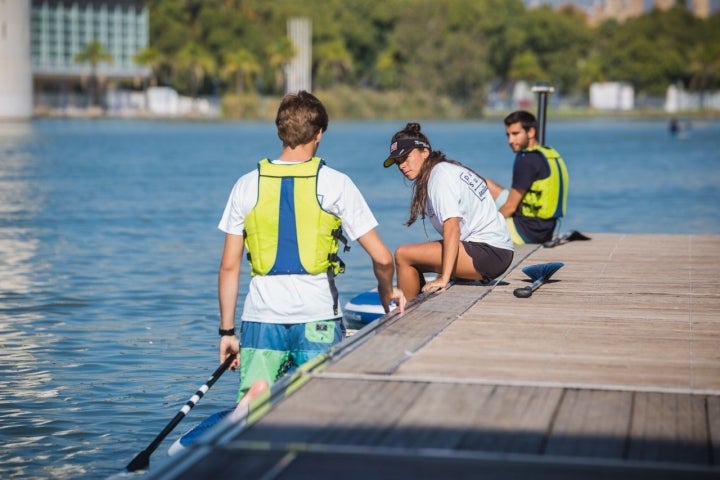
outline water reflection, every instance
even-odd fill
[[[0,123],[0,347],[0,442],[3,446],[0,459],[5,474],[11,477],[23,475],[28,467],[36,460],[29,452],[36,452],[38,445],[49,444],[47,439],[51,433],[52,417],[43,414],[43,406],[58,396],[58,390],[52,386],[52,374],[38,360],[36,353],[55,341],[51,333],[35,331],[35,327],[42,323],[42,309],[32,307],[34,294],[38,286],[35,278],[44,269],[37,261],[39,241],[33,228],[27,226],[42,208],[44,197],[29,180],[28,170],[35,168],[33,155],[29,152],[33,139],[33,129],[30,123]]]

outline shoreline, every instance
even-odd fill
[[[261,116],[231,117],[220,115],[195,114],[167,115],[147,113],[127,114],[119,114],[76,111],[70,114],[59,112],[48,112],[40,114],[35,114],[29,118],[0,118],[0,123],[10,123],[27,122],[50,119],[57,120],[126,120],[187,121],[227,122],[242,121],[270,121],[274,119]],[[557,119],[625,119],[648,120],[667,120],[674,118],[685,120],[714,121],[720,119],[720,111],[696,112],[633,111],[616,112],[602,111],[578,111],[558,110],[548,109],[548,116]],[[484,112],[481,116],[464,118],[448,117],[416,117],[426,121],[457,121],[502,120],[511,110]],[[362,116],[353,117],[347,116],[336,116],[335,121],[405,120],[411,116],[400,115],[396,117],[386,117],[378,118]]]

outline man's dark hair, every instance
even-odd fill
[[[520,110],[510,113],[504,120],[504,125],[509,126],[519,122],[521,123],[523,129],[527,132],[531,128],[535,128],[537,131],[537,121],[534,115],[524,110]]]

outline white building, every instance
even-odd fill
[[[601,83],[593,83],[590,87],[590,106],[595,109],[602,110],[613,110],[628,111],[634,109],[634,88],[629,84],[621,82],[605,82]]]
[[[149,45],[149,16],[147,7],[142,0],[32,0],[30,24],[31,32],[31,56],[36,99],[52,107],[65,106],[72,102],[73,94],[84,91],[89,78],[93,73],[89,63],[78,63],[75,58],[90,42],[97,41],[112,56],[112,62],[100,62],[95,73],[105,82],[139,79],[149,75],[149,69],[138,66],[133,60],[136,53]],[[15,3],[16,1],[0,0],[6,3]],[[82,107],[87,105],[74,105]]]
[[[32,80],[32,73],[30,55],[30,0],[0,0],[0,63],[2,74],[0,74],[0,120],[26,120],[32,116],[33,103]]]

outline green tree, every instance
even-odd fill
[[[263,95],[283,92],[286,66],[296,53],[286,35],[288,18],[299,16],[312,19],[313,83],[322,87],[364,88],[410,95],[422,96],[465,109],[468,114],[476,114],[482,108],[486,88],[502,89],[520,76],[529,81],[547,80],[560,94],[584,92],[593,81],[630,81],[639,93],[663,93],[669,84],[681,84],[695,90],[715,88],[720,81],[712,60],[718,56],[709,46],[720,44],[720,15],[705,20],[694,17],[681,2],[669,10],[655,10],[624,22],[608,21],[592,28],[581,10],[568,7],[557,10],[545,7],[526,10],[524,0],[370,0],[350,2],[346,0],[158,0],[146,0],[150,10],[150,42],[167,60],[161,63],[156,77],[168,84],[171,72],[177,88],[190,90],[193,81],[188,69],[179,69],[177,55],[188,42],[196,43],[219,65],[226,80],[239,63],[226,55],[243,49],[255,56],[262,69],[251,83],[249,72],[235,78],[234,90],[255,84]],[[196,80],[193,89],[202,88]]]
[[[705,99],[707,91],[720,87],[720,14],[716,14],[698,27],[694,45],[689,49],[688,56],[687,75],[688,79],[687,86],[689,90],[700,93],[701,109],[705,109]]]
[[[701,99],[701,108],[705,108],[704,101],[706,92],[712,87],[720,83],[720,43],[699,43],[690,52],[690,61],[688,69],[690,77],[689,86],[689,90],[699,92]]]
[[[247,49],[242,48],[230,52],[226,52],[223,58],[222,75],[227,80],[234,79],[236,93],[241,94],[247,90],[245,89],[254,90],[254,79],[262,70],[261,66],[254,54]]]
[[[513,81],[519,81],[524,80],[530,83],[545,82],[551,81],[543,70],[539,63],[538,59],[534,52],[527,50],[518,53],[513,59],[508,72],[508,78]]]
[[[137,64],[141,66],[150,68],[150,85],[155,87],[158,83],[157,80],[157,76],[164,61],[164,58],[160,51],[153,47],[149,46],[137,52],[133,57],[133,61]]]
[[[313,57],[315,60],[315,76],[317,85],[326,87],[340,83],[347,78],[352,70],[353,64],[352,56],[340,38],[335,40],[318,44],[313,50]]]
[[[389,46],[395,53],[400,88],[418,92],[422,91],[446,96],[471,114],[481,110],[484,96],[484,85],[490,76],[487,67],[487,52],[484,46],[482,33],[475,26],[480,11],[473,0],[460,0],[443,4],[432,0],[420,0],[415,3],[414,8],[405,10],[398,19],[389,41]]]
[[[100,63],[105,63],[112,64],[113,58],[109,51],[96,39],[86,44],[82,50],[77,53],[74,59],[75,63],[88,63],[90,66],[90,90],[91,104],[95,106],[100,104],[99,99],[100,92],[102,89],[102,82],[98,74],[98,67]]]
[[[289,37],[283,36],[276,39],[268,45],[266,52],[268,56],[268,63],[275,73],[275,87],[280,91],[284,91],[286,84],[286,69],[289,63],[296,56],[296,50]]]
[[[376,63],[373,69],[374,73],[372,77],[373,83],[377,88],[384,89],[394,89],[399,87],[401,83],[401,76],[399,73],[399,64],[400,56],[398,51],[394,48],[390,47],[379,53]]]
[[[532,52],[538,65],[533,65],[531,56],[524,57],[518,53],[513,59],[512,72],[516,75],[519,67],[524,67],[530,75],[536,77],[525,79],[533,81],[543,81],[553,84],[557,90],[564,92],[572,92],[577,90],[579,82],[581,64],[592,44],[591,32],[586,23],[586,17],[577,10],[570,8],[555,11],[546,6],[532,10],[519,18],[518,23],[522,28],[522,35],[524,46],[523,52]]]
[[[190,83],[190,91],[193,98],[197,98],[198,93],[202,86],[206,76],[215,74],[216,70],[216,62],[213,56],[204,48],[200,45],[194,42],[189,42],[176,54],[174,66],[178,71],[189,75]]]
[[[689,57],[689,49],[693,44],[701,21],[692,16],[685,7],[680,5],[666,11],[654,10],[648,14],[627,20],[618,26],[604,43],[600,56],[604,72],[608,79],[633,83],[637,91],[652,94],[664,94],[668,85],[687,80],[687,66],[690,62]]]

